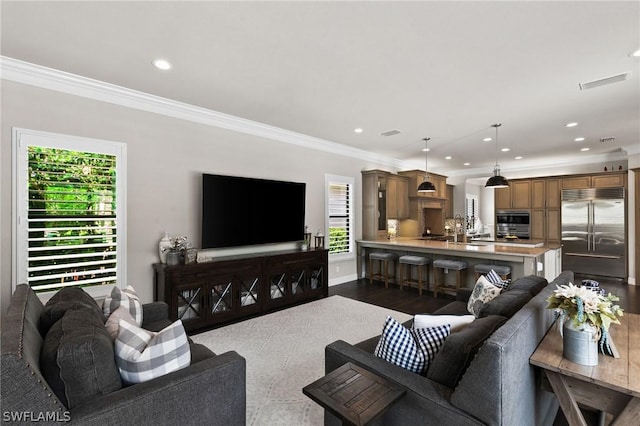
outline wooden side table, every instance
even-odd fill
[[[640,315],[625,313],[619,325],[612,325],[609,331],[620,355],[618,359],[600,353],[598,365],[593,367],[580,365],[563,358],[562,339],[554,324],[530,358],[530,363],[541,368],[548,380],[570,425],[587,425],[578,405],[589,407],[613,416],[613,425],[640,425]]]
[[[346,363],[322,378],[310,384],[303,388],[303,393],[338,417],[347,425],[366,425],[380,415],[405,394],[406,390],[371,372],[351,363]]]

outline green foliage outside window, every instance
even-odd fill
[[[80,286],[105,284],[114,280],[116,257],[115,251],[116,241],[116,195],[115,191],[116,177],[116,158],[112,155],[83,152],[38,146],[28,146],[29,246],[29,283],[36,289],[47,290],[73,282]]]
[[[348,251],[348,238],[347,231],[343,228],[333,227],[329,229],[329,253],[339,253]]]

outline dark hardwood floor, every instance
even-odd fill
[[[338,285],[329,287],[329,295],[338,295],[413,315],[419,313],[430,313],[454,300],[454,296],[441,294],[435,299],[432,292],[423,290],[423,295],[419,297],[417,288],[408,288],[404,285],[402,292],[397,285],[390,283],[386,289],[383,282],[375,281],[370,285],[368,280],[361,279]],[[640,291],[636,290],[637,286],[621,283],[600,281],[601,286],[608,292],[612,293],[620,298],[619,304],[626,312],[640,314]],[[581,278],[577,277],[576,282]]]
[[[373,284],[369,284],[369,280],[361,279],[359,280],[350,282],[335,286],[329,287],[329,295],[338,295],[409,314],[426,313],[430,313],[451,302],[455,297],[448,295],[440,295],[435,299],[432,292],[423,290],[422,296],[419,295],[417,289],[404,286],[402,292],[398,286],[390,283],[386,289],[383,282],[373,280]]]

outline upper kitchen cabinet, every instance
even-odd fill
[[[394,175],[387,176],[387,219],[405,219],[409,218],[409,195],[408,190],[409,186],[407,178]]]
[[[446,181],[447,177],[439,174],[431,173],[428,174],[430,183],[431,181],[437,190],[432,193],[417,193],[418,186],[424,181],[425,172],[420,170],[411,170],[409,171],[403,171],[398,173],[399,176],[404,177],[408,179],[408,193],[410,197],[416,197],[414,196],[429,198],[434,198],[447,199],[447,186]]]
[[[508,209],[530,209],[532,200],[531,191],[532,184],[530,180],[514,180],[510,181],[510,186],[506,188],[497,188],[494,193],[495,205],[495,210]]]
[[[545,180],[545,190],[546,194],[545,196],[546,208],[560,208],[561,204],[561,184],[559,178],[550,178]]]
[[[405,219],[409,217],[408,182],[406,178],[392,174],[388,172],[379,170],[362,171],[362,181],[363,191],[362,195],[363,205],[363,239],[369,239],[386,238],[387,234],[387,219]]]
[[[533,179],[531,182],[531,209],[560,208],[560,180],[557,178],[542,178],[540,179]]]
[[[626,186],[627,176],[627,172],[617,172],[613,173],[609,173],[596,175],[593,175],[591,179],[592,187],[596,188],[617,187],[622,187]]]
[[[562,177],[562,189],[574,189],[597,188],[620,187],[624,187],[627,179],[626,171],[617,171],[612,172],[584,175]]]
[[[546,195],[546,185],[545,180],[541,179],[534,179],[531,184],[532,193],[531,200],[531,204],[533,209],[538,209],[545,208],[546,204],[545,193]]]
[[[591,176],[573,176],[569,177],[562,177],[562,189],[576,189],[591,188]]]

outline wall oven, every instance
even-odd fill
[[[503,238],[509,236],[515,236],[521,239],[530,239],[530,211],[508,211],[500,210],[496,212],[496,238]]]

